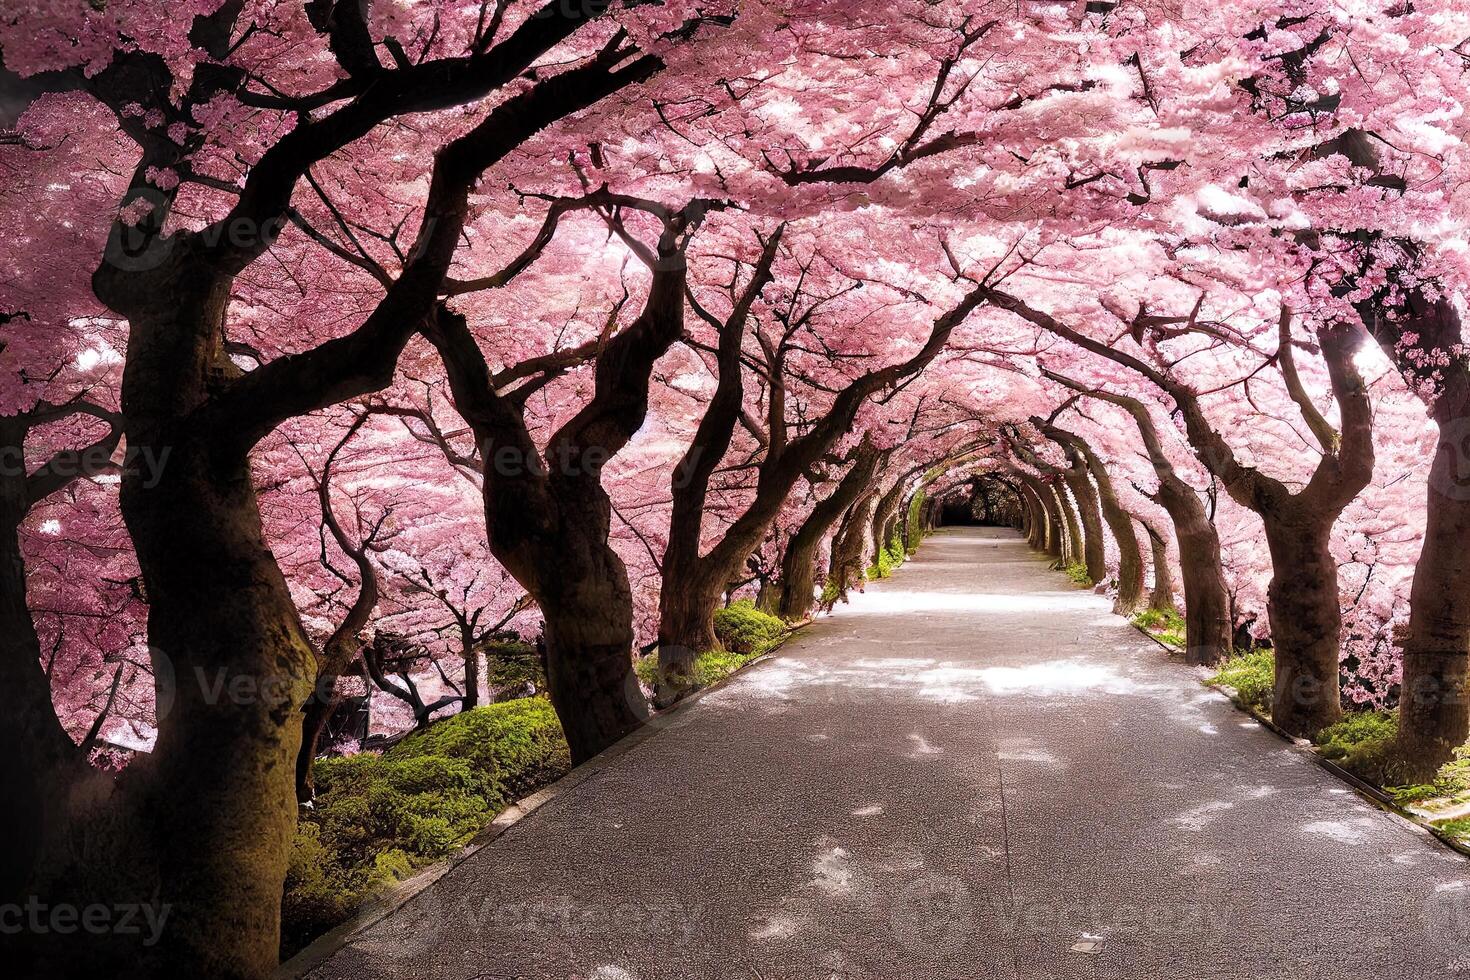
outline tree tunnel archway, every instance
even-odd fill
[[[993,474],[976,474],[944,493],[939,499],[938,526],[1021,527],[1024,518],[1025,506],[1015,486]]]

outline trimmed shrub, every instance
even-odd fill
[[[1341,721],[1322,730],[1313,740],[1321,754],[1362,778],[1381,786],[1391,786],[1404,782],[1408,771],[1396,754],[1397,718],[1392,712],[1366,711],[1347,714]],[[1413,796],[1425,787],[1407,787],[1403,797]]]
[[[779,618],[756,608],[752,600],[743,599],[717,611],[714,618],[714,631],[722,645],[729,651],[739,654],[756,654],[767,650],[784,636],[788,626]]]
[[[554,710],[545,698],[528,698],[477,708],[444,720],[377,755],[368,753],[316,761],[316,808],[300,820],[293,842],[283,901],[282,955],[290,955],[324,932],[349,918],[359,906],[422,868],[453,853],[491,823],[508,804],[561,776],[570,767],[568,750]]]
[[[1269,714],[1274,687],[1274,656],[1270,648],[1241,653],[1222,662],[1211,682],[1233,688],[1240,703],[1263,714]]]

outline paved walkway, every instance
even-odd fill
[[[1106,600],[1071,586],[1008,531],[969,528],[937,534],[897,576],[811,628],[777,656],[678,716],[678,722],[538,811],[325,963],[313,977],[595,980],[973,980],[977,978],[1401,978],[1470,976],[1470,863],[1373,807],[1232,708],[1110,611]]]

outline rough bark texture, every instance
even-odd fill
[[[872,514],[878,503],[879,494],[871,488],[848,511],[833,545],[828,580],[836,585],[836,599],[845,599],[851,588],[862,580],[864,569],[863,555],[869,532]]]
[[[1153,582],[1149,597],[1149,609],[1161,612],[1176,612],[1174,579],[1173,570],[1169,558],[1167,542],[1161,531],[1148,522],[1140,520],[1149,540],[1153,578]]]
[[[1341,616],[1337,582],[1337,563],[1330,551],[1332,518],[1314,510],[1275,518],[1265,525],[1274,573],[1268,592],[1268,613],[1273,643],[1277,651],[1272,720],[1287,731],[1308,736],[1341,719],[1339,688],[1339,660]]]
[[[122,473],[121,504],[147,592],[159,731],[155,747],[115,781],[70,794],[66,818],[49,821],[34,892],[50,904],[168,903],[167,925],[158,944],[144,947],[140,936],[75,934],[40,952],[51,976],[265,978],[277,965],[281,892],[296,809],[293,791],[302,729],[299,712],[316,674],[316,660],[280,570],[265,544],[248,458],[254,445],[283,421],[387,386],[402,347],[432,317],[467,214],[469,191],[482,172],[546,125],[654,72],[662,63],[645,57],[618,67],[612,51],[519,90],[437,154],[418,237],[379,305],[349,334],[242,374],[226,357],[226,314],[234,279],[269,248],[273,236],[259,233],[284,221],[294,187],[310,167],[397,114],[477,100],[509,82],[609,5],[596,0],[534,16],[488,55],[372,75],[338,109],[298,120],[251,168],[229,214],[201,232],[164,233],[173,199],[147,183],[148,169],[175,165],[179,148],[121,108],[179,98],[164,60],[145,52],[119,51],[109,67],[84,84],[115,111],[143,153],[119,212],[150,204],[141,221],[114,226],[114,239],[92,282],[99,300],[130,323],[121,394],[129,449],[165,464],[156,475],[130,465]],[[229,1],[193,23],[191,38],[217,59],[226,56],[243,3]],[[228,70],[198,71],[171,113],[185,113],[242,80]]]
[[[778,613],[784,619],[794,622],[809,618],[815,601],[815,584],[817,560],[822,542],[832,527],[870,485],[883,455],[865,438],[859,447],[856,458],[830,495],[819,502],[791,539],[783,556]]]
[[[1379,298],[1359,304],[1359,315],[1370,333],[1414,390],[1433,392],[1429,413],[1439,428],[1439,440],[1429,474],[1425,534],[1412,585],[1408,628],[1402,642],[1403,674],[1399,707],[1399,754],[1414,777],[1425,781],[1470,738],[1470,545],[1470,385],[1470,372],[1460,355],[1464,329],[1457,309],[1449,298],[1430,299],[1414,288],[1400,306],[1387,306]]]

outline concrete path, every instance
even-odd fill
[[[1227,704],[1115,615],[1105,599],[1075,588],[1005,530],[942,531],[896,575],[701,703],[597,775],[548,804],[319,967],[314,978],[547,978],[553,980],[966,980],[978,978],[1402,978],[1470,976],[1470,863],[1372,807]]]

